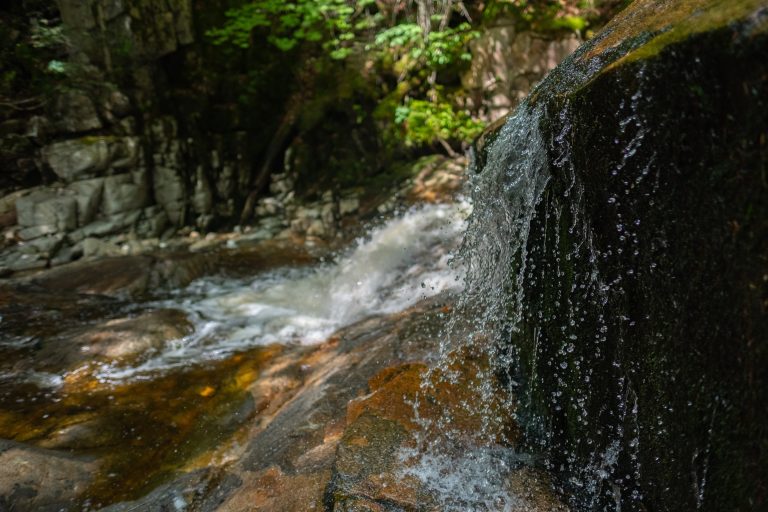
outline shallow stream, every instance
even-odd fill
[[[245,421],[269,407],[268,401],[254,403],[249,388],[280,357],[298,360],[338,331],[359,321],[401,312],[430,297],[456,293],[463,288],[463,270],[450,261],[465,229],[470,206],[462,202],[414,207],[372,229],[347,249],[306,266],[268,268],[247,277],[205,276],[182,289],[159,292],[156,299],[140,302],[94,296],[49,296],[31,288],[18,291],[2,304],[0,381],[0,438],[99,462],[99,469],[78,503],[86,509],[96,509],[115,502],[139,498],[180,471],[209,465],[215,449],[235,434]]]

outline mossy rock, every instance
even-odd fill
[[[768,4],[760,1],[664,1],[638,0],[548,77],[522,106],[535,120],[542,142],[542,174],[549,181],[534,207],[526,248],[526,271],[514,264],[510,272],[521,273],[525,307],[518,331],[509,338],[510,347],[519,354],[519,367],[505,369],[526,381],[528,394],[522,398],[520,415],[528,428],[528,442],[545,452],[575,510],[679,510],[762,510],[768,507],[768,378],[768,323],[766,319],[768,232]],[[503,129],[485,135],[489,143],[476,149],[479,172],[505,143]]]

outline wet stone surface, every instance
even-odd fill
[[[187,309],[171,307],[153,275],[204,275],[215,260],[225,275],[248,275],[281,261],[292,261],[300,265],[315,258],[304,251],[273,245],[261,250],[168,258],[106,260],[90,270],[75,264],[26,281],[13,281],[0,292],[1,329],[8,338],[0,346],[5,358],[0,364],[4,386],[0,392],[0,438],[9,440],[1,455],[8,463],[0,466],[0,504],[11,510],[91,510],[164,512],[168,510],[223,511],[280,510],[448,510],[416,473],[404,473],[410,466],[401,453],[438,439],[439,423],[450,414],[466,447],[474,444],[483,421],[478,410],[467,409],[479,373],[488,368],[481,354],[463,353],[444,369],[459,376],[444,386],[441,373],[430,373],[425,362],[436,349],[454,298],[448,293],[438,294],[398,313],[369,314],[336,330],[328,339],[313,345],[290,343],[246,347],[217,356],[153,370],[151,365],[123,379],[121,370],[147,366],[158,353],[170,353],[204,324]],[[505,419],[488,430],[487,442],[512,446],[517,434]],[[549,496],[545,478],[540,485],[523,485],[534,497]],[[148,290],[155,290],[151,302],[136,301]],[[519,510],[556,510],[557,499],[549,497],[552,507]],[[216,301],[237,301],[239,296],[224,294]],[[424,249],[434,258],[434,247],[427,244]],[[190,304],[205,298],[190,296]],[[419,439],[421,429],[431,435]]]

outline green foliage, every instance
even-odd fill
[[[499,18],[511,19],[520,29],[584,32],[595,17],[596,6],[627,0],[490,0],[483,2],[450,2],[444,0],[241,0],[242,6],[228,10],[223,25],[205,32],[212,44],[251,49],[249,55],[256,58],[238,90],[240,103],[255,106],[263,104],[265,95],[274,88],[279,69],[291,68],[296,79],[279,81],[281,86],[295,91],[285,96],[301,103],[295,126],[304,135],[322,124],[326,126],[343,105],[358,101],[366,107],[354,107],[344,118],[353,122],[357,131],[363,126],[371,127],[371,139],[381,152],[396,158],[410,152],[407,148],[441,145],[449,152],[479,135],[484,125],[462,106],[460,77],[471,57],[468,44],[478,36],[482,27]],[[345,164],[334,167],[328,161],[324,165],[335,173],[351,172],[356,157],[343,158]],[[301,59],[284,59],[280,54],[302,48]],[[426,11],[440,14],[424,19],[424,2],[428,3]],[[342,150],[335,146],[328,151],[336,158]]]
[[[471,39],[478,37],[479,32],[475,30],[467,23],[463,23],[454,28],[450,27],[440,30],[432,31],[425,37],[421,28],[415,23],[402,23],[378,33],[375,38],[373,47],[392,54],[395,58],[407,59],[405,72],[421,69],[432,71],[438,70],[459,62],[472,60],[467,48],[467,45]]]
[[[380,104],[374,116],[382,129],[385,146],[412,146],[429,145],[439,141],[465,142],[480,132],[480,125],[465,112],[457,110],[446,100],[432,102],[426,98],[437,98],[437,73],[446,72],[452,76],[471,59],[467,44],[480,33],[468,23],[448,24],[449,18],[435,17],[432,30],[426,31],[414,21],[412,12],[401,17],[384,16],[374,0],[254,0],[240,7],[226,12],[227,21],[223,26],[208,31],[207,36],[217,45],[228,44],[243,48],[253,47],[259,38],[283,51],[289,51],[301,45],[314,50],[314,55],[321,58],[312,64],[319,70],[324,66],[323,61],[344,60],[354,52],[364,52],[368,62],[377,66],[379,80],[393,80],[397,83],[393,92],[388,85],[374,93],[373,101]],[[315,109],[308,106],[301,117],[308,117]],[[318,97],[312,103],[319,103]]]
[[[31,35],[29,39],[31,45],[36,48],[46,49],[66,46],[68,42],[64,33],[62,25],[52,26],[52,27],[39,23],[34,23]]]
[[[456,109],[450,100],[442,95],[443,86],[437,83],[438,73],[447,72],[454,74],[472,59],[467,44],[480,34],[468,22],[433,30],[426,35],[418,24],[411,22],[404,22],[377,33],[372,44],[368,46],[385,69],[389,66],[398,78],[398,86],[381,104],[376,116],[394,124],[394,134],[409,147],[433,145],[438,142],[462,143],[469,142],[482,131],[483,124],[475,120],[465,111]]]
[[[590,23],[590,18],[597,14],[596,10],[589,8],[596,2],[587,2],[583,0],[491,0],[483,12],[483,17],[486,22],[502,17],[516,20],[520,29],[531,29],[546,32],[568,31],[581,33]]]
[[[368,29],[376,24],[375,16],[367,9],[376,3],[372,0],[353,2],[345,0],[256,0],[226,12],[227,22],[224,26],[208,30],[206,34],[216,44],[233,44],[242,48],[249,48],[255,31],[263,30],[268,41],[282,51],[290,51],[302,42],[319,44],[332,59],[345,59],[351,52],[351,47],[359,31]]]
[[[442,141],[453,141],[466,142],[477,138],[484,128],[484,123],[475,120],[465,111],[458,111],[449,103],[441,101],[412,100],[397,107],[395,111],[395,122],[403,127],[406,145],[430,145]]]
[[[319,69],[336,60],[344,60],[354,52],[364,52],[365,60],[376,72],[377,89],[370,98],[378,105],[374,114],[385,147],[433,145],[437,142],[454,144],[469,142],[481,132],[483,125],[443,92],[456,87],[461,70],[471,58],[468,44],[479,35],[479,27],[467,21],[451,20],[451,15],[462,11],[446,9],[452,5],[435,1],[435,11],[442,14],[433,17],[430,27],[417,24],[415,4],[402,1],[390,3],[368,0],[251,0],[240,7],[227,11],[224,25],[206,32],[215,45],[227,44],[242,48],[258,46],[256,42],[265,41],[282,51],[290,51],[301,45],[310,51],[314,59],[312,65]],[[521,27],[552,31],[584,31],[588,24],[586,13],[597,0],[504,0],[489,0],[480,9],[479,19],[488,22],[500,17],[516,19]],[[308,106],[301,116],[306,117],[318,109]],[[313,100],[312,104],[326,104]]]
[[[556,30],[562,29],[574,32],[580,33],[587,27],[588,23],[584,17],[580,16],[565,15],[565,16],[554,18],[551,21],[551,27]]]
[[[10,102],[17,99],[27,99],[44,95],[57,85],[68,68],[65,63],[57,59],[68,44],[60,25],[50,26],[47,21],[13,16],[6,13],[4,18],[0,20],[0,96],[8,98]]]

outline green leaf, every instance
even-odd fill
[[[283,51],[288,51],[294,48],[297,43],[296,39],[291,38],[279,37],[270,37],[270,42],[278,48]]]
[[[54,73],[62,73],[66,72],[66,63],[58,60],[49,61],[47,66],[47,70]]]
[[[307,32],[305,36],[305,39],[312,42],[316,42],[322,40],[323,36],[321,32],[316,30],[312,30],[312,31]]]
[[[334,50],[329,54],[332,59],[338,60],[342,60],[349,56],[351,52],[351,50],[347,48],[338,48]]]

